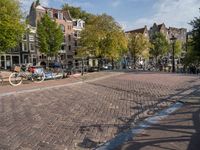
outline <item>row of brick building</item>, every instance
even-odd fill
[[[9,50],[6,54],[0,54],[0,67],[3,69],[11,69],[14,65],[25,64],[30,63],[34,65],[44,65],[47,63],[47,59],[46,55],[42,54],[39,50],[36,31],[37,31],[37,24],[45,14],[48,14],[52,19],[56,21],[56,23],[60,25],[63,32],[64,40],[59,51],[59,54],[57,58],[60,63],[64,64],[67,68],[71,68],[79,65],[79,60],[75,58],[79,44],[78,43],[80,36],[80,31],[84,28],[85,24],[84,20],[78,19],[73,19],[71,16],[69,11],[65,11],[57,9],[44,7],[37,3],[33,2],[30,8],[29,16],[28,14],[27,19],[29,23],[27,26],[26,32],[23,37],[21,41],[17,47]],[[125,33],[140,33],[144,34],[147,38],[151,38],[152,35],[156,32],[161,32],[165,35],[167,40],[170,41],[171,36],[174,35],[180,41],[184,44],[186,43],[187,35],[187,30],[183,28],[173,28],[171,27],[167,28],[164,23],[157,25],[155,22],[152,27],[148,31],[147,26],[143,28],[128,31]],[[170,57],[170,52],[169,55]]]
[[[183,28],[181,28],[169,27],[168,29],[164,23],[156,25],[158,24],[154,23],[152,27],[149,28],[149,31],[146,25],[144,28],[135,29],[135,30],[126,31],[127,34],[141,33],[142,34],[148,39],[150,40],[156,32],[158,32],[163,33],[163,34],[168,42],[169,43],[171,42],[170,39],[173,36],[177,38],[177,40],[181,42],[182,46],[182,53],[179,58],[178,57],[175,61],[176,65],[180,64],[180,59],[182,59],[183,58],[187,48],[186,46],[187,42],[187,29]],[[172,47],[170,47],[169,52],[164,57],[167,63],[166,64],[166,65],[171,66],[172,64]],[[153,57],[152,59],[150,58],[147,63],[149,63],[149,61],[152,61]],[[140,58],[140,62],[141,60],[143,58]]]
[[[28,24],[26,28],[26,31],[23,36],[21,41],[17,47],[9,50],[8,52],[4,54],[0,54],[0,67],[3,69],[9,69],[13,67],[14,65],[25,64],[30,63],[34,65],[41,65],[41,64],[45,65],[47,62],[47,57],[39,51],[36,30],[37,32],[37,24],[45,14],[47,14],[54,20],[55,20],[58,25],[60,25],[63,32],[64,39],[60,50],[59,49],[59,54],[57,58],[61,63],[66,65],[66,67],[71,67],[77,64],[79,60],[75,60],[74,57],[76,55],[78,46],[78,40],[80,37],[80,33],[83,28],[84,28],[85,24],[84,20],[78,19],[73,19],[70,15],[69,11],[65,11],[57,9],[44,7],[39,4],[36,4],[36,2],[33,2],[31,6],[29,14],[27,17]]]

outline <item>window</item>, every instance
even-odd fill
[[[74,57],[71,55],[67,55],[68,60],[69,59],[72,59]]]
[[[12,56],[12,61],[13,65],[18,65],[19,63],[19,56]]]
[[[54,16],[56,18],[58,18],[58,13],[55,13]]]
[[[6,65],[7,69],[10,69],[11,67],[11,57],[10,56],[6,56]]]
[[[68,40],[71,41],[71,35],[68,35]]]
[[[61,45],[61,50],[65,50],[65,45]]]
[[[65,27],[62,23],[60,26],[63,33],[64,31],[65,33]]]
[[[59,12],[58,13],[58,19],[64,20],[63,19],[63,13]]]
[[[35,66],[37,62],[37,60],[36,55],[31,55],[32,62],[31,63]]]
[[[80,21],[78,26],[81,27],[82,27],[82,23]]]
[[[78,32],[75,32],[74,35],[76,38],[78,36]]]
[[[11,52],[19,52],[19,47],[14,47],[16,48],[11,48]]]
[[[74,44],[76,46],[78,46],[78,44],[76,40]]]
[[[5,57],[3,56],[1,56],[1,68],[5,68]]]
[[[65,58],[65,56],[64,55],[60,55],[61,60],[64,60]]]
[[[71,51],[71,45],[68,46],[69,51]]]
[[[28,51],[27,44],[28,43],[22,43],[22,51]]]
[[[26,34],[23,35],[23,40],[26,41]]]
[[[34,43],[30,43],[29,46],[30,51],[34,51],[35,50],[34,45]]]
[[[29,35],[29,41],[34,41],[34,35]]]
[[[23,63],[26,63],[24,64],[29,63],[29,59],[28,55],[23,55]]]
[[[68,30],[71,30],[72,28],[72,26],[68,25]]]

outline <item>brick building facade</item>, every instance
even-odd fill
[[[169,27],[168,29],[164,23],[156,25],[158,24],[154,23],[152,27],[148,30],[146,25],[144,28],[134,29],[136,30],[131,30],[126,32],[127,34],[140,33],[144,35],[144,36],[149,38],[149,39],[157,32],[159,32],[163,34],[166,38],[166,39],[169,43],[169,44],[171,43],[170,39],[173,35],[174,36],[178,39],[177,40],[181,42],[182,46],[182,53],[179,58],[176,59],[176,65],[180,64],[180,59],[185,56],[184,55],[186,52],[187,33],[187,29],[183,28],[181,28]],[[171,65],[172,53],[172,47],[170,47],[169,51],[164,58],[169,66]],[[152,60],[150,57],[150,62],[152,62]]]
[[[41,19],[44,15],[44,14],[48,14],[50,17],[51,18],[56,21],[57,24],[60,25],[61,28],[63,32],[64,40],[59,51],[58,58],[57,58],[61,63],[67,67],[72,68],[74,64],[74,58],[76,46],[74,35],[73,25],[73,21],[70,15],[69,11],[65,11],[57,9],[44,7],[40,5],[36,5],[36,4],[37,3],[33,2],[30,9],[30,12],[27,18],[31,26],[36,27],[37,27],[37,24]],[[37,61],[42,63],[44,64],[46,63],[48,58],[43,54],[39,52],[38,47],[37,50]]]

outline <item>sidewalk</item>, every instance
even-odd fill
[[[23,83],[21,85],[17,86],[14,87],[8,84],[9,83],[2,85],[4,86],[0,86],[0,96],[3,96],[7,94],[22,93],[28,91],[35,91],[44,89],[53,88],[64,86],[66,86],[69,84],[74,84],[89,81],[95,79],[97,79],[103,77],[108,77],[113,75],[118,75],[121,73],[111,72],[96,72],[92,73],[89,73],[85,74],[82,76],[72,76],[69,78],[60,79],[56,80],[45,80],[44,82],[40,83],[34,83],[30,81],[23,81]]]
[[[138,134],[130,141],[125,143],[117,148],[115,149],[118,150],[162,150],[166,149],[171,150],[199,150],[200,144],[200,90],[199,90],[194,93],[192,93],[190,97],[184,100],[184,104],[182,108],[171,114],[166,118],[148,128],[144,129],[144,132]]]

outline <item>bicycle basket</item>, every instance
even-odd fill
[[[15,65],[14,71],[16,72],[20,72],[21,68],[22,67],[16,66]]]

